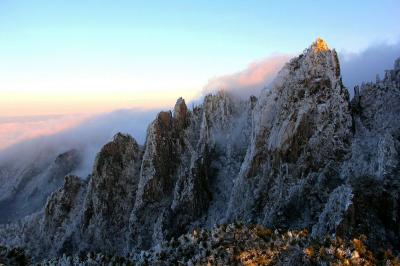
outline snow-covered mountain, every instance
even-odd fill
[[[352,102],[342,82],[339,61],[335,50],[331,50],[323,40],[317,39],[308,49],[285,65],[274,82],[257,97],[252,96],[247,100],[240,100],[222,91],[204,98],[204,103],[189,111],[183,99],[178,99],[173,111],[160,112],[148,128],[145,145],[141,146],[129,135],[117,134],[112,141],[104,146],[97,155],[92,174],[87,181],[72,175],[65,177],[64,184],[49,197],[45,206],[41,211],[16,223],[5,225],[0,229],[0,244],[21,247],[35,260],[91,251],[134,258],[137,263],[145,261],[142,250],[154,250],[146,255],[153,264],[163,264],[157,256],[165,243],[197,228],[210,229],[216,225],[240,221],[245,225],[255,224],[287,230],[308,230],[311,238],[317,241],[332,235],[347,239],[366,235],[365,243],[374,252],[389,249],[399,252],[400,238],[400,162],[400,59],[396,60],[393,70],[388,71],[384,79],[357,87]],[[177,247],[167,252],[180,252]],[[204,255],[192,258],[191,263]]]

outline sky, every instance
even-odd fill
[[[171,108],[178,97],[182,96],[188,101],[196,99],[210,86],[236,85],[240,81],[240,88],[249,88],[255,84],[269,80],[288,58],[301,52],[318,37],[324,38],[329,45],[350,58],[357,58],[361,62],[360,56],[373,47],[384,51],[388,47],[395,47],[392,54],[396,53],[400,37],[399,17],[400,11],[400,1],[173,1],[146,1],[54,0],[44,1],[0,0],[0,148],[34,136],[54,133],[76,125],[89,115],[106,113],[119,109],[152,110],[159,108]],[[349,63],[349,73],[358,67]],[[353,79],[350,83],[354,85],[358,80]],[[389,60],[384,61],[387,67]]]

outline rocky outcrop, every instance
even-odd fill
[[[139,178],[139,170],[142,156],[142,152],[139,146],[133,138],[119,133],[114,137],[112,141],[104,146],[97,156],[92,174],[87,182],[75,176],[66,176],[64,185],[50,196],[43,211],[36,215],[26,218],[18,224],[6,226],[0,230],[0,242],[10,244],[12,240],[14,245],[24,247],[34,259],[39,258],[97,250],[113,254],[119,254],[124,253],[127,246],[127,241],[129,226],[129,215],[133,207],[135,195]]]
[[[353,192],[351,186],[342,185],[337,188],[331,193],[322,213],[320,214],[318,222],[313,226],[312,230],[312,234],[314,238],[318,238],[327,236],[335,234],[338,227],[341,222],[342,222],[352,203],[353,196]]]
[[[0,228],[0,244],[24,247],[34,260],[46,257],[83,253],[100,252],[95,261],[107,261],[115,255],[122,255],[129,261],[159,264],[178,263],[181,257],[188,257],[183,263],[245,263],[248,257],[264,258],[267,251],[269,260],[284,264],[318,263],[311,248],[291,244],[325,240],[330,237],[341,236],[347,244],[365,234],[364,241],[373,252],[388,248],[399,251],[400,187],[399,175],[400,133],[400,60],[396,61],[394,69],[387,72],[384,80],[366,84],[356,90],[354,99],[350,102],[348,93],[342,83],[337,54],[323,40],[319,39],[300,55],[289,62],[280,72],[276,80],[258,96],[243,100],[239,100],[222,91],[205,97],[203,103],[190,111],[182,98],[178,99],[173,111],[160,112],[148,128],[146,142],[142,148],[130,135],[117,134],[112,141],[104,146],[97,156],[92,174],[87,182],[71,175],[66,178],[63,187],[51,195],[44,210],[19,223]],[[223,232],[214,228],[211,241],[187,233],[198,228],[209,229],[213,226],[241,221],[246,225],[259,224],[269,227],[289,230],[291,236],[281,236],[267,229],[233,228]],[[280,239],[281,250],[277,251],[263,240],[271,238]],[[300,237],[293,239],[293,229],[311,233]],[[358,259],[349,253],[342,258],[348,260]],[[65,255],[62,260],[80,260]],[[334,253],[325,262],[336,260]],[[232,245],[238,245],[241,253],[237,253]],[[357,251],[361,244],[357,242],[353,248]],[[343,248],[339,238],[334,243]],[[369,255],[364,253],[366,262]]]
[[[135,205],[131,215],[131,223],[132,246],[136,246],[148,248],[155,242],[164,239],[165,230],[164,225],[170,214],[169,208],[173,199],[173,190],[178,178],[176,174],[177,169],[181,161],[181,156],[184,145],[184,131],[187,121],[187,109],[184,101],[179,99],[175,107],[174,117],[171,112],[161,112],[148,128],[145,150],[140,171],[140,176]]]
[[[81,247],[78,247],[80,236],[76,234],[75,229],[79,222],[79,218],[81,217],[81,210],[87,186],[86,182],[75,176],[65,176],[64,185],[50,196],[44,210],[44,217],[39,222],[40,231],[31,235],[27,235],[27,237],[32,239],[26,239],[29,249],[29,242],[38,241],[38,246],[42,247],[41,251],[45,254],[38,254],[37,257],[48,256],[49,252],[53,256],[57,256],[66,253],[70,253],[78,251]]]
[[[87,185],[85,181],[76,176],[71,175],[64,177],[64,183],[59,189],[52,193],[47,202],[45,208],[38,213],[28,216],[15,223],[0,226],[0,242],[6,246],[17,246],[22,248],[31,256],[33,261],[46,257],[54,257],[64,253],[75,252],[79,250],[77,246],[81,237],[77,235],[75,230],[79,223],[82,207]]]
[[[131,136],[119,133],[114,136],[113,140],[104,146],[98,154],[95,162],[93,172],[88,185],[88,189],[83,207],[83,215],[80,228],[84,240],[83,243],[88,243],[87,250],[106,250],[112,254],[122,253],[127,245],[129,225],[129,215],[133,207],[133,203],[135,198],[139,180],[139,172],[142,156],[142,152],[138,144]],[[84,246],[85,245],[81,245],[81,250]]]

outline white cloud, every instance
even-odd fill
[[[203,94],[206,94],[221,90],[227,91],[242,98],[247,98],[252,95],[258,96],[261,90],[271,82],[279,71],[290,58],[288,55],[275,55],[250,64],[247,68],[239,72],[232,74],[214,78],[209,80],[208,84],[203,88]]]
[[[7,129],[12,131],[8,133],[10,136],[13,132],[21,138],[30,138],[8,147],[0,151],[0,165],[7,165],[12,167],[13,162],[17,162],[19,166],[32,163],[39,157],[54,158],[59,154],[72,149],[77,149],[83,154],[82,166],[76,174],[84,177],[91,172],[95,156],[104,144],[110,140],[118,132],[128,133],[134,137],[139,143],[143,144],[145,140],[147,127],[150,122],[154,119],[158,110],[150,110],[126,109],[82,119],[82,116],[52,116],[24,118],[10,122],[11,118],[0,118],[0,132],[4,131],[2,138],[7,140]],[[17,133],[20,131],[26,131],[23,133]]]
[[[54,134],[77,125],[87,118],[87,115],[55,115],[53,116],[44,116],[4,117],[0,117],[0,150],[12,145],[28,139]]]

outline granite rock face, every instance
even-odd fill
[[[117,253],[124,249],[127,243],[127,239],[129,226],[129,213],[132,208],[139,180],[139,172],[142,156],[142,152],[139,146],[131,136],[118,133],[111,142],[105,145],[98,154],[95,161],[93,172],[88,185],[88,189],[83,206],[83,215],[80,228],[85,243],[89,243],[87,249],[106,250],[110,253]]]
[[[351,116],[348,101],[348,94],[341,81],[338,59],[335,51],[330,51],[322,40],[318,40],[298,57],[291,60],[280,72],[272,87],[261,94],[253,114],[252,133],[251,141],[244,161],[235,182],[227,215],[228,220],[243,219],[247,222],[260,223],[270,226],[278,226],[282,228],[305,228],[315,223],[330,193],[339,183],[338,168],[350,149],[351,137]]]
[[[342,82],[337,54],[323,40],[319,39],[300,55],[289,62],[279,73],[275,81],[257,97],[253,96],[246,100],[237,99],[222,91],[205,97],[204,103],[189,110],[182,98],[178,99],[173,111],[161,112],[149,126],[145,146],[140,146],[129,135],[117,134],[112,141],[104,146],[97,156],[93,172],[88,181],[72,176],[65,177],[64,185],[50,196],[43,210],[20,221],[0,228],[0,244],[21,247],[36,260],[70,254],[94,252],[142,261],[144,254],[155,260],[150,263],[158,263],[155,253],[161,250],[179,254],[179,250],[171,251],[174,247],[164,245],[197,228],[209,229],[216,225],[240,221],[246,225],[255,224],[287,230],[308,230],[312,239],[321,240],[330,237],[340,236],[348,240],[364,234],[368,237],[365,242],[371,250],[390,249],[399,252],[400,186],[399,172],[400,136],[400,60],[396,60],[394,69],[388,71],[384,79],[357,87],[354,99],[350,102],[348,93]],[[306,258],[297,246],[282,264],[286,265]],[[192,253],[199,258],[208,258],[208,255]],[[195,246],[196,252],[203,252],[196,241]],[[147,255],[142,250],[150,250]]]
[[[75,229],[81,216],[81,210],[86,192],[87,183],[76,176],[66,176],[64,182],[63,187],[52,194],[49,198],[44,210],[43,218],[36,223],[38,223],[37,227],[41,228],[40,232],[32,235],[28,234],[26,235],[32,239],[27,242],[38,241],[37,245],[44,247],[37,256],[40,257],[46,255],[50,252],[54,256],[78,250],[78,247],[74,246],[80,237],[76,234]]]
[[[208,223],[215,222],[223,218],[221,214],[229,196],[229,192],[232,186],[232,175],[238,170],[245,151],[245,144],[248,132],[246,127],[249,123],[250,116],[253,105],[250,100],[246,102],[235,101],[221,91],[216,95],[210,95],[206,97],[202,105],[189,112],[183,99],[178,99],[173,114],[169,112],[161,112],[149,128],[140,175],[140,179],[134,208],[131,215],[132,247],[137,248],[148,248],[160,242],[173,236],[177,236],[187,231],[193,223]],[[228,167],[223,167],[223,162]]]

